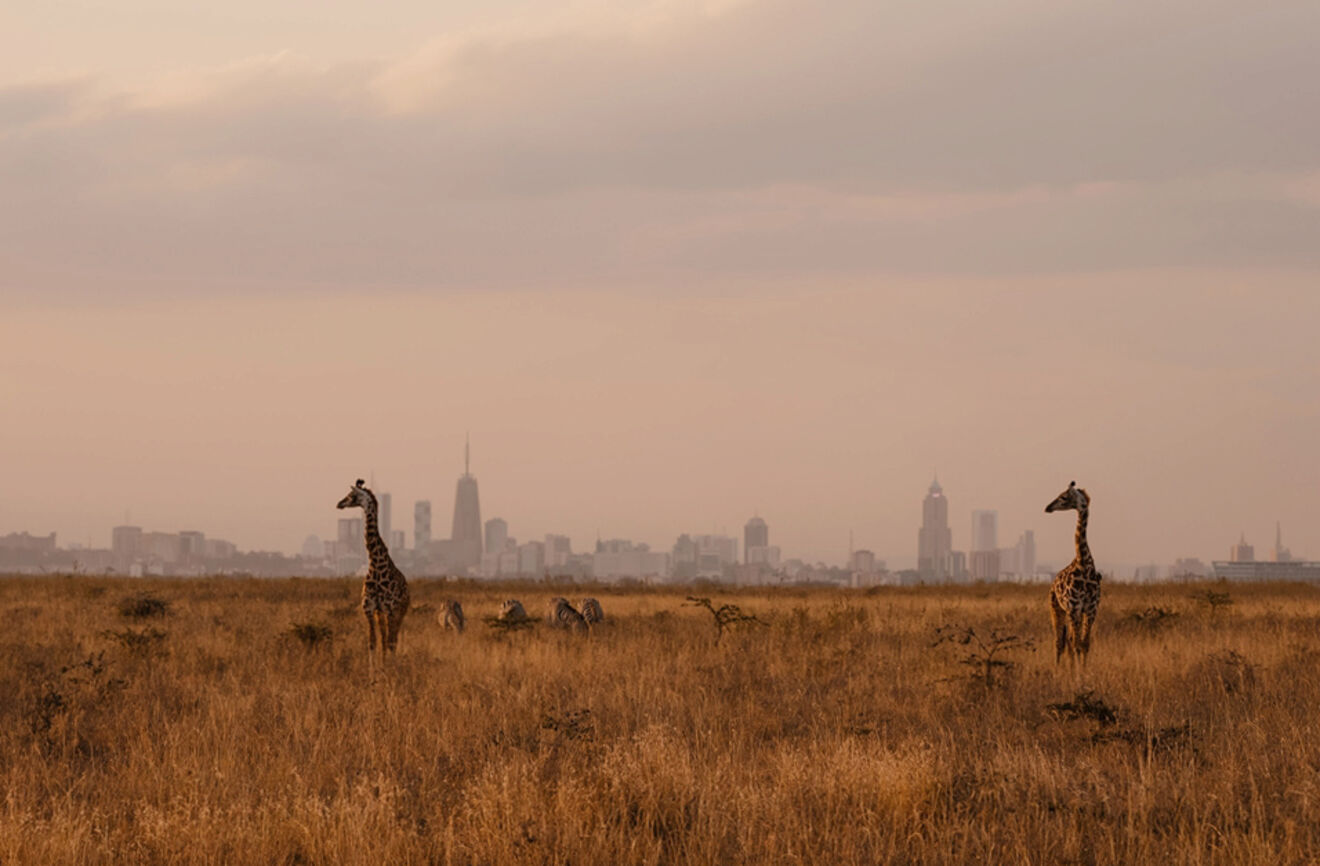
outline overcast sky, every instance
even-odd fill
[[[395,494],[396,525],[411,529],[411,501],[433,499],[437,535],[446,534],[465,430],[471,429],[484,517],[504,516],[519,539],[565,531],[582,550],[599,534],[669,546],[678,532],[735,532],[756,510],[787,555],[843,560],[849,535],[900,567],[914,558],[921,499],[936,469],[950,499],[955,547],[967,547],[971,508],[999,509],[1001,546],[1033,528],[1044,559],[1067,560],[1072,527],[1041,509],[1074,477],[1095,498],[1094,545],[1102,563],[1223,558],[1240,531],[1264,551],[1279,519],[1293,552],[1320,558],[1320,51],[1320,5],[1310,2],[1002,3],[738,0],[579,3],[539,2],[363,3],[20,0],[0,9],[0,452],[8,454],[0,533],[25,529],[101,546],[126,514],[149,529],[200,529],[252,548],[295,550],[306,533],[333,534],[335,501],[358,475]]]

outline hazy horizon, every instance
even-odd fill
[[[965,550],[972,509],[997,509],[1001,547],[1034,529],[1042,562],[1070,557],[1072,520],[1041,510],[1073,478],[1094,496],[1093,544],[1102,564],[1222,558],[1242,531],[1264,553],[1279,520],[1293,554],[1320,559],[1320,347],[1320,131],[1319,6],[1173,2],[1131,10],[1106,4],[843,2],[828,9],[775,1],[401,5],[387,17],[365,4],[228,4],[199,18],[153,0],[131,0],[74,16],[37,4],[0,10],[0,29],[28,35],[0,63],[0,319],[0,449],[10,456],[0,533],[28,530],[101,547],[128,510],[135,524],[167,531],[196,528],[251,549],[295,550],[305,535],[333,533],[336,501],[358,476],[394,494],[395,527],[410,531],[413,500],[431,499],[435,536],[445,537],[468,430],[484,517],[503,516],[519,540],[568,533],[580,551],[600,537],[628,537],[665,550],[679,532],[729,532],[759,512],[784,555],[841,562],[850,537],[895,564],[914,557],[923,496],[936,470],[950,498],[954,546]]]

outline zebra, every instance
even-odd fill
[[[507,599],[501,606],[498,618],[503,621],[521,621],[529,618],[523,606],[519,600],[515,599]]]
[[[587,624],[582,615],[563,597],[555,597],[549,601],[547,622],[551,627],[568,629],[574,631],[583,631],[587,630]]]
[[[465,628],[465,617],[460,603],[456,600],[450,599],[443,603],[437,618],[446,630],[454,630],[461,634]]]
[[[598,600],[592,597],[582,598],[581,605],[581,614],[586,623],[591,626],[604,622],[604,617],[603,610]]]

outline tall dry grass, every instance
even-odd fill
[[[566,864],[675,863],[1041,863],[1281,864],[1320,860],[1320,591],[1310,586],[1231,587],[1231,606],[1189,597],[1212,587],[1106,587],[1090,667],[1081,675],[1054,666],[1044,588],[996,587],[872,591],[617,591],[593,586],[610,620],[586,637],[547,630],[500,632],[481,622],[512,594],[538,614],[549,596],[582,594],[563,586],[414,583],[415,608],[405,622],[398,658],[372,668],[353,582],[323,580],[112,580],[49,578],[0,581],[0,863]],[[1034,640],[1036,650],[1008,647],[987,686],[972,643],[934,643],[941,625]],[[688,593],[732,602],[769,624],[730,630],[717,646],[710,611],[683,603]],[[470,619],[464,636],[443,631],[434,613],[449,596],[460,600]],[[163,612],[132,614],[154,606],[120,602],[143,594],[169,603]]]

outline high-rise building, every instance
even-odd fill
[[[952,547],[951,529],[948,524],[948,502],[936,478],[930,486],[927,497],[923,500],[923,520],[918,539],[918,570],[921,580],[933,582],[946,581],[955,576],[951,557]]]
[[[751,562],[753,548],[765,548],[769,546],[768,533],[768,526],[764,520],[758,516],[754,516],[744,527],[744,563]]]
[[[570,537],[566,536],[553,534],[546,534],[544,544],[544,567],[548,569],[555,569],[562,568],[567,565],[572,554]]]
[[[414,508],[414,549],[420,554],[425,552],[431,541],[432,532],[431,509],[431,504],[429,500],[416,501]]]
[[[1282,545],[1281,523],[1276,522],[1276,539],[1273,554],[1273,562],[1280,563],[1290,562],[1292,558],[1290,550]]]
[[[475,567],[480,564],[483,551],[483,527],[481,519],[477,479],[470,473],[470,444],[465,444],[465,471],[457,482],[451,534],[451,550],[453,566],[460,569]]]
[[[1244,532],[1239,542],[1231,547],[1230,552],[1230,562],[1254,562],[1254,547],[1246,542]]]
[[[1034,579],[1036,568],[1036,544],[1033,530],[1025,530],[1018,542],[1020,575],[1027,580]]]
[[[131,558],[137,556],[140,552],[142,533],[142,528],[137,526],[117,526],[112,529],[112,552],[116,557],[125,558]]]
[[[347,554],[354,555],[365,555],[364,518],[357,517],[353,518],[341,518],[338,522],[338,532],[337,539],[341,555]]]
[[[181,531],[179,535],[180,539],[180,555],[184,558],[202,558],[205,554],[205,537],[202,531]]]
[[[695,535],[682,534],[674,544],[672,560],[674,576],[681,579],[702,578],[718,578],[723,576],[725,566],[737,565],[737,539],[720,535]]]
[[[545,545],[540,542],[532,541],[518,547],[517,572],[522,575],[541,576],[545,568]]]
[[[404,530],[392,530],[389,537],[388,546],[391,551],[399,552],[406,549],[406,542]]]
[[[998,550],[997,539],[997,512],[992,510],[973,510],[972,515],[972,529],[970,550],[974,552],[994,550]]]
[[[506,521],[497,517],[486,521],[485,526],[485,552],[495,554],[504,552],[508,538],[508,525]]]
[[[997,543],[997,512],[992,510],[974,510],[972,514],[971,548],[969,554],[970,576],[973,581],[997,581],[1000,573],[1000,555]]]
[[[386,492],[380,494],[378,498],[378,531],[382,539],[389,545],[392,538],[392,497],[390,493]]]

